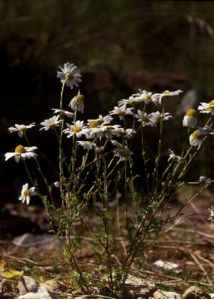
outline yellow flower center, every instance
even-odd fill
[[[83,97],[85,96],[81,94],[77,94],[73,99],[76,101],[84,102],[85,97]]]
[[[123,116],[127,115],[126,114],[126,111],[118,111],[118,115]]]
[[[27,189],[23,191],[22,194],[25,198],[29,196],[30,196],[30,191]]]
[[[148,123],[149,122],[149,118],[148,118],[144,116],[142,118],[142,123]]]
[[[170,93],[170,91],[169,90],[165,90],[163,93],[163,95],[169,95]]]
[[[48,126],[51,130],[52,129],[56,127],[56,123],[51,123],[53,124],[49,124]]]
[[[18,154],[25,153],[26,152],[25,147],[21,145],[18,145],[15,149],[15,153],[20,153]]]
[[[191,134],[193,138],[199,139],[202,138],[201,133],[200,135],[200,130],[196,130]]]
[[[185,114],[185,116],[192,117],[196,117],[197,115],[197,111],[193,109],[188,109]]]
[[[89,128],[95,128],[101,125],[102,125],[103,121],[103,120],[98,119],[96,120],[90,121],[89,124]]]
[[[149,100],[148,101],[152,99],[151,95],[148,94],[145,96],[145,100]]]
[[[23,127],[18,128],[21,129],[19,130],[23,132],[27,131],[27,129],[25,126]]]
[[[207,104],[210,106],[210,108],[209,106],[208,111],[214,111],[214,100],[213,100]]]
[[[72,126],[71,129],[72,132],[77,133],[81,131],[81,127],[79,126]]]
[[[72,73],[70,72],[66,72],[64,75],[67,81],[68,80],[70,81],[74,79],[74,77]]]

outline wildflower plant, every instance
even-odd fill
[[[197,111],[191,108],[185,115],[183,122],[183,130],[187,130],[188,137],[186,146],[182,153],[176,153],[163,144],[163,139],[165,128],[169,122],[173,125],[174,118],[170,113],[165,111],[164,102],[171,101],[182,92],[181,90],[156,93],[141,90],[125,99],[120,100],[109,113],[104,116],[100,115],[96,118],[85,120],[84,115],[85,98],[80,89],[81,73],[75,65],[67,62],[56,74],[62,85],[58,108],[52,108],[53,115],[40,123],[40,131],[47,135],[52,130],[55,134],[58,155],[56,159],[58,176],[53,183],[49,181],[41,167],[39,150],[36,146],[32,146],[26,131],[34,127],[35,123],[26,126],[17,124],[9,128],[9,132],[18,132],[20,138],[25,138],[26,146],[18,145],[13,152],[5,153],[5,161],[14,157],[16,162],[23,162],[30,182],[23,185],[19,199],[23,202],[30,203],[30,197],[36,195],[40,198],[51,221],[52,229],[59,238],[64,240],[64,253],[72,273],[72,279],[83,292],[94,293],[95,286],[102,291],[103,287],[111,296],[122,296],[125,290],[125,283],[132,265],[137,259],[149,246],[146,241],[150,238],[159,238],[166,230],[167,224],[176,224],[176,220],[181,216],[183,207],[195,197],[186,200],[174,215],[165,217],[164,213],[169,206],[178,188],[185,184],[184,179],[193,163],[197,158],[209,135],[213,134],[212,126],[213,118],[213,102],[201,103]],[[76,223],[81,223],[83,233],[91,238],[91,249],[97,259],[103,267],[103,276],[100,281],[95,274],[91,277],[80,265],[76,256],[76,252],[84,247],[84,241],[77,231]],[[156,131],[158,136],[154,157],[148,150],[149,141],[145,135],[152,131]],[[33,158],[41,180],[33,177],[26,160]],[[206,113],[208,117],[203,127],[196,127],[197,121],[195,116],[200,113]],[[213,181],[200,179],[197,183],[199,187],[199,192],[208,187]],[[138,145],[138,157],[142,172],[136,174],[135,145]],[[72,93],[70,101],[64,98],[64,88],[70,88]],[[98,225],[93,222],[95,218],[99,220]],[[211,217],[213,220],[213,210],[210,210]]]

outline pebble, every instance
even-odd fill
[[[143,279],[139,277],[133,275],[129,275],[126,281],[125,285],[128,295],[128,296],[135,297],[147,298],[149,297],[153,294],[156,289],[155,285],[154,283]]]
[[[17,286],[17,287],[19,291],[19,295],[23,295],[29,292],[36,292],[38,290],[39,286],[37,282],[36,283],[35,279],[29,276],[25,276],[24,274],[19,282]]]
[[[175,292],[169,291],[158,290],[154,292],[153,297],[153,298],[158,299],[180,299],[181,297],[181,295]]]
[[[44,286],[40,286],[37,291],[38,292],[33,293],[33,292],[28,293],[24,295],[19,296],[18,299],[52,299],[52,298],[48,291]]]
[[[204,292],[203,290],[196,286],[192,286],[190,287],[183,293],[182,298],[187,299],[210,299],[210,295]]]

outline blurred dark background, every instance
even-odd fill
[[[166,101],[169,109],[181,122],[184,110],[190,106],[196,107],[200,101],[212,100],[214,93],[213,77],[214,67],[214,3],[210,1],[183,1],[101,0],[0,0],[0,17],[1,21],[0,42],[0,98],[1,102],[0,119],[1,148],[0,189],[0,202],[13,201],[18,197],[18,187],[27,181],[20,165],[10,161],[5,163],[3,153],[12,151],[19,141],[15,134],[9,134],[7,128],[16,124],[27,124],[34,121],[38,123],[51,115],[50,108],[58,106],[61,85],[56,76],[57,67],[67,61],[75,63],[81,70],[83,74],[83,82],[81,89],[86,97],[86,117],[94,117],[101,113],[107,113],[119,99],[127,97],[140,88],[157,92],[169,89],[183,89],[184,93],[180,100]],[[213,176],[213,149],[214,141],[209,140],[207,150],[203,152],[200,163],[193,171],[192,175],[197,179],[198,175]],[[34,143],[40,146],[50,172],[55,172],[49,159],[53,153],[51,137],[33,130],[31,137]],[[173,146],[173,150],[181,150],[183,144],[182,139],[184,135],[178,122],[172,130],[167,132],[169,143]],[[49,150],[44,155],[42,146]],[[71,98],[72,93],[66,97]]]

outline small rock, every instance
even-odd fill
[[[210,299],[210,295],[204,292],[203,290],[196,286],[192,286],[188,288],[183,294],[182,298],[187,299]]]
[[[178,265],[174,263],[169,262],[160,260],[158,260],[156,261],[152,264],[158,267],[162,268],[166,270],[173,270],[178,268]]]
[[[209,295],[210,299],[214,299],[214,293],[210,293]]]
[[[145,298],[146,298],[152,295],[156,289],[155,285],[153,282],[145,280],[139,277],[137,277],[133,275],[129,275],[126,281],[125,286],[128,295],[134,298],[138,297]]]
[[[40,286],[37,291],[36,293],[31,292],[24,295],[19,296],[18,299],[52,299],[52,298],[46,288],[42,286]]]
[[[63,246],[63,242],[60,240],[55,236],[47,234],[36,235],[28,233],[26,233],[22,235],[14,238],[12,242],[15,246],[23,247],[26,248],[35,247],[43,249],[50,250],[61,249]]]
[[[22,276],[22,277],[17,286],[17,287],[19,291],[19,295],[23,295],[29,292],[36,292],[38,290],[39,286],[38,284],[32,277],[28,276]]]
[[[154,292],[153,297],[156,299],[180,299],[181,297],[181,295],[175,292],[168,291],[158,290]]]
[[[58,295],[54,292],[58,290],[59,286],[59,285],[55,279],[51,279],[46,281],[42,284],[40,285],[44,287],[45,287],[53,298],[54,298]]]

